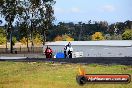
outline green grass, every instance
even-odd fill
[[[26,62],[0,62],[0,88],[132,88],[132,82],[128,84],[87,84],[83,86],[79,86],[76,82],[76,76],[78,73],[78,67],[81,65],[77,64],[64,64],[54,63],[34,62],[30,63]],[[104,65],[91,64],[87,65],[82,65],[82,67],[86,70],[87,74],[128,74],[132,75],[132,66],[116,65]]]

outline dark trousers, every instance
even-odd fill
[[[47,53],[46,56],[46,58],[52,58],[52,53]]]
[[[65,58],[67,58],[67,55],[65,50],[64,53]]]
[[[69,58],[72,58],[72,51],[68,51],[68,54]]]

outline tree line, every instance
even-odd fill
[[[93,23],[90,22],[86,23],[79,22],[76,24],[72,22],[67,23],[61,22],[60,21],[57,25],[53,24],[52,24],[48,30],[45,30],[45,34],[47,42],[48,41],[82,41],[99,40],[132,40],[132,22],[130,21],[123,22],[119,22],[112,24],[108,25],[108,23],[107,21],[103,21],[97,22],[96,21]],[[26,23],[24,21],[21,25],[20,23],[19,26],[15,26],[14,28],[13,35],[13,40],[14,42],[17,41],[21,42],[25,44],[27,44],[27,48],[29,41],[31,44],[32,40],[31,42],[31,33],[30,27],[28,24],[26,27]],[[42,43],[43,41],[42,29],[41,26],[36,26],[38,27],[33,26],[35,27],[33,33],[33,43],[37,44],[38,43]],[[1,38],[1,43],[5,43],[4,40],[6,40],[6,37]],[[4,33],[1,29],[0,33],[3,33],[0,36],[6,36],[5,31]],[[28,29],[27,27],[28,25],[29,27]],[[39,22],[35,21],[37,22],[36,24]],[[30,31],[28,31],[29,29]]]
[[[132,40],[132,32],[131,34],[132,28],[132,21],[129,21],[129,20],[125,22],[117,22],[112,24],[108,24],[108,22],[106,21],[100,21],[96,22],[98,21],[91,22],[91,21],[90,19],[87,23],[79,22],[76,24],[72,22],[67,23],[63,22],[59,22],[57,25],[53,25],[51,29],[49,30],[48,31],[47,38],[48,36],[48,41],[54,41],[54,38],[59,37],[57,36],[63,37],[63,35],[67,35],[74,39],[74,41],[82,41],[99,40]],[[97,39],[93,38],[96,37],[97,37]],[[60,38],[59,39],[60,41]]]

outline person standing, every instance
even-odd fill
[[[72,54],[73,48],[71,47],[71,43],[69,41],[68,46],[67,44],[64,48],[64,52],[65,58],[72,58]]]
[[[64,55],[66,59],[67,57],[67,46],[65,44],[64,51]]]
[[[67,46],[67,54],[68,58],[72,58],[72,55],[73,49],[70,42],[69,42]]]
[[[68,57],[71,58],[72,58],[72,54],[73,50],[72,46],[70,44],[68,52]]]

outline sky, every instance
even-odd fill
[[[125,22],[127,20],[132,20],[132,0],[55,0],[56,2],[56,4],[54,6],[54,15],[56,20],[53,22],[57,23],[61,21],[64,22],[72,22],[76,23],[81,21],[84,22],[88,22],[90,19],[92,22],[97,21],[106,21],[111,24],[111,23],[120,22]],[[3,25],[5,22],[6,21],[3,21]],[[3,20],[0,16],[0,21],[1,19]]]
[[[88,22],[88,20],[95,21],[107,21],[109,23],[121,22],[125,22],[127,20],[132,20],[132,0],[56,0],[56,4],[54,6],[55,13],[54,16],[56,17],[56,21],[55,22],[63,21],[64,22],[77,22],[81,21],[84,22]]]

